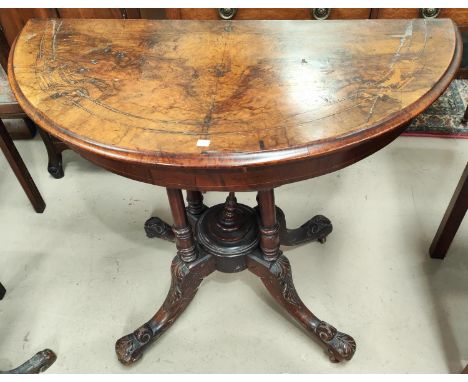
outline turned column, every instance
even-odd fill
[[[167,192],[174,223],[172,228],[175,236],[177,251],[178,256],[185,262],[190,262],[196,260],[197,256],[195,247],[195,243],[191,227],[188,223],[187,215],[184,201],[182,193],[180,189],[172,189],[168,188]]]
[[[203,203],[203,196],[201,192],[199,191],[193,191],[187,190],[187,213],[188,213],[194,216],[199,216],[206,210],[206,206]]]
[[[257,197],[261,219],[260,234],[260,246],[265,259],[269,261],[273,261],[277,259],[280,253],[279,248],[280,244],[279,233],[279,225],[276,219],[276,210],[273,189],[267,190],[259,191]]]

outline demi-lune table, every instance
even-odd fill
[[[214,271],[237,272],[247,269],[259,277],[276,301],[326,348],[332,361],[351,360],[356,348],[355,341],[315,315],[304,305],[294,287],[289,260],[282,254],[281,247],[325,240],[332,230],[332,223],[324,216],[315,216],[298,228],[287,229],[284,212],[275,205],[274,188],[341,169],[379,150],[398,136],[408,122],[438,98],[454,77],[461,60],[461,38],[452,20],[379,20],[315,22],[307,21],[230,21],[58,20],[30,20],[17,39],[9,60],[9,80],[20,105],[36,123],[90,161],[119,175],[166,188],[173,219],[172,226],[157,217],[147,220],[145,227],[148,235],[174,241],[178,252],[171,265],[172,281],[166,300],[153,318],[130,334],[116,341],[116,352],[121,363],[129,364],[139,359],[145,349],[174,323],[193,298],[202,280]],[[203,191],[229,192],[225,203],[209,207],[203,204]],[[258,205],[253,208],[236,202],[235,192],[257,191]],[[187,207],[181,191],[187,189]]]

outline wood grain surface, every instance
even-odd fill
[[[238,8],[234,18],[236,20],[296,20],[294,19],[315,20],[311,14],[311,9],[307,8]],[[174,19],[209,20],[219,20],[220,18],[217,8],[171,8],[165,10],[167,18]],[[367,19],[370,15],[370,8],[331,8],[328,19]]]
[[[333,171],[374,152],[397,136],[397,130],[431,104],[448,86],[460,63],[460,37],[452,20],[375,20],[311,22],[299,21],[64,20],[30,20],[18,38],[10,56],[10,83],[19,103],[35,122],[76,149],[89,159],[117,173],[151,183],[197,189],[252,189],[274,184],[278,185]],[[275,174],[275,167],[287,164],[296,166],[273,180],[265,178]],[[341,155],[343,150],[354,150],[361,145],[367,148],[351,157]],[[197,175],[220,175],[219,179],[205,183]],[[180,173],[167,174],[168,168],[177,172],[195,171],[182,182]],[[269,174],[256,169],[256,175],[246,174],[255,166],[264,168]],[[245,174],[235,180],[224,172]],[[133,164],[132,170],[115,161]]]

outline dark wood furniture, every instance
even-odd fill
[[[37,18],[41,19],[57,17],[64,18],[139,18],[140,14],[138,9],[115,8],[93,8],[89,9],[83,8],[60,8],[56,9],[50,8],[22,8],[20,9],[11,8],[7,9],[0,9],[0,62],[6,72],[7,70],[7,61],[9,49],[14,40],[25,24],[31,18]],[[48,161],[47,170],[54,178],[59,179],[64,176],[62,157],[62,152],[68,148],[63,142],[42,130],[38,130],[46,148],[48,156]],[[25,134],[21,128],[10,131],[10,135],[14,138],[20,138],[33,137],[36,131],[35,126],[20,109],[15,99],[10,97],[11,93],[6,83],[0,82],[0,104],[5,96],[9,103],[13,104],[17,115],[10,115],[2,112],[1,105],[0,108],[0,119],[15,118],[19,118],[23,119],[25,126],[29,130],[29,134]],[[4,73],[0,74],[0,81],[3,81]]]
[[[36,126],[32,122],[20,109],[10,90],[6,75],[9,47],[1,27],[0,28],[0,119],[7,123],[7,129],[13,139],[29,139],[34,137],[36,132]],[[18,119],[22,119],[19,122]]]
[[[29,172],[15,146],[1,119],[0,120],[0,147],[3,152],[13,171],[34,208],[36,212],[41,213],[44,211],[46,205]]]
[[[2,29],[0,32],[0,57],[1,61],[0,74],[0,121],[2,128],[7,130],[11,138],[15,139],[32,138],[36,132],[36,126],[28,117],[21,108],[12,93],[8,82],[6,73],[8,65],[8,56],[10,47]],[[67,148],[62,142],[54,138],[44,131],[39,130],[47,150],[49,161],[47,168],[50,174],[56,178],[63,178],[62,157],[61,152]],[[23,133],[20,127],[10,132],[4,124],[3,120],[14,121],[21,120],[29,133]],[[6,15],[0,12],[0,19]]]
[[[35,126],[23,111],[19,105],[11,91],[3,66],[7,66],[6,57],[7,59],[7,50],[3,33],[0,31],[0,117],[0,147],[16,176],[28,197],[36,212],[40,213],[44,211],[45,207],[45,203],[40,194],[29,172],[15,146],[10,135],[3,122],[3,119],[22,119],[30,131],[30,136],[33,136],[35,132]]]
[[[302,302],[294,288],[289,261],[282,253],[281,246],[325,240],[332,230],[331,222],[324,216],[316,216],[297,229],[287,229],[284,213],[275,205],[274,188],[334,171],[354,163],[387,145],[401,133],[407,123],[431,104],[443,93],[457,72],[461,59],[461,40],[456,27],[451,20],[384,20],[311,22],[305,21],[52,20],[30,20],[18,37],[9,61],[10,84],[20,104],[36,123],[90,161],[117,174],[166,188],[173,219],[172,226],[158,218],[151,218],[146,225],[148,235],[176,242],[177,253],[171,265],[172,281],[167,298],[154,317],[134,332],[118,340],[116,346],[118,358],[123,364],[130,364],[139,359],[145,348],[170,327],[192,300],[203,278],[215,271],[238,272],[247,269],[259,277],[277,302],[326,348],[332,361],[350,360],[357,346],[352,337],[339,331],[312,313]],[[228,191],[226,203],[210,207],[204,205],[201,191]],[[258,205],[254,208],[237,203],[234,191],[257,191]],[[187,207],[181,194],[184,188],[187,192]]]
[[[26,22],[31,18],[94,18],[129,19],[133,18],[203,20],[225,19],[246,20],[299,20],[297,19],[316,21],[342,19],[359,19],[378,18],[382,19],[451,18],[456,22],[463,34],[464,44],[468,43],[468,10],[461,8],[322,8],[222,8],[171,8],[165,9],[103,8],[46,8],[20,9],[11,8],[7,9],[0,9],[0,29],[4,29],[6,37],[5,41],[9,48]],[[47,169],[53,177],[58,179],[64,176],[61,152],[68,148],[64,143],[44,131],[40,131],[46,147],[49,159]],[[35,130],[34,123],[26,123],[26,129],[9,131],[14,134],[14,138],[34,136]],[[459,78],[468,78],[468,46],[465,46],[462,64],[458,74]],[[0,53],[0,59],[6,61],[6,56]]]
[[[340,19],[415,19],[450,18],[458,25],[463,36],[464,46],[465,44],[462,64],[457,75],[460,78],[468,78],[468,9],[464,8],[282,8],[204,8],[178,8],[172,9],[163,9],[163,13],[149,12],[149,10],[141,11],[142,17],[161,17],[171,19],[203,20],[216,19],[227,19],[242,20],[246,19],[259,20],[271,19],[288,20],[300,19],[316,21]]]
[[[465,215],[468,208],[468,162],[465,168],[454,193],[431,245],[429,251],[431,257],[441,259],[445,258],[446,254],[459,227]]]

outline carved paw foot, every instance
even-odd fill
[[[286,246],[293,246],[310,242],[317,241],[324,244],[327,236],[332,232],[333,228],[331,221],[323,215],[316,215],[298,228],[294,229],[288,229],[283,211],[278,207],[276,208],[277,214],[277,219],[280,225],[280,244]]]
[[[150,343],[154,336],[154,334],[150,327],[146,324],[145,324],[132,333],[121,338],[116,342],[115,348],[119,361],[125,365],[129,365],[135,362],[140,359],[146,346]]]
[[[353,338],[346,334],[338,331],[336,328],[321,320],[310,311],[304,304],[300,298],[295,288],[292,277],[291,267],[288,259],[283,254],[274,262],[269,262],[265,260],[258,254],[248,255],[247,260],[248,269],[255,274],[260,277],[267,289],[280,305],[312,335],[318,338],[325,346],[332,362],[337,362],[351,359],[356,349],[356,344]]]
[[[175,237],[171,226],[158,217],[152,217],[146,221],[144,227],[147,237],[152,238],[158,238],[169,241],[175,242]]]
[[[300,227],[304,232],[304,242],[313,241],[317,240],[321,243],[325,243],[327,237],[332,231],[333,227],[331,221],[323,215],[316,215]]]
[[[46,370],[54,363],[57,357],[54,352],[49,349],[44,349],[46,350],[41,351],[36,354],[30,359],[20,366],[14,369],[5,373],[12,374],[37,374]]]
[[[327,347],[329,357],[332,362],[339,362],[343,360],[350,360],[353,356],[356,350],[356,341],[350,336],[337,330],[336,328],[324,321],[321,321],[315,329],[315,333],[317,336]]]

